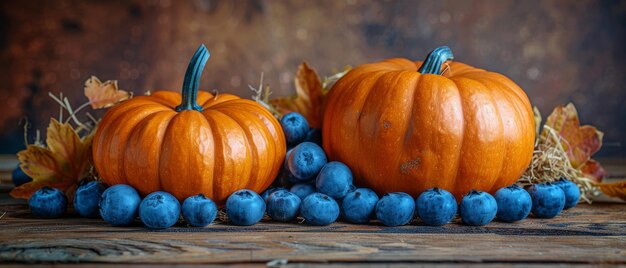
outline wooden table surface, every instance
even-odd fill
[[[484,227],[461,226],[459,219],[443,227],[424,226],[418,221],[403,227],[386,227],[376,223],[368,225],[356,225],[340,222],[324,227],[315,227],[297,223],[278,223],[267,221],[248,227],[233,226],[219,221],[205,228],[191,228],[181,223],[167,230],[147,230],[138,222],[132,227],[112,227],[100,219],[82,219],[70,209],[65,217],[58,219],[36,219],[32,217],[24,200],[10,199],[6,185],[0,194],[0,264],[15,265],[38,263],[62,263],[75,266],[106,266],[110,264],[139,265],[193,265],[197,264],[249,266],[349,266],[394,267],[437,266],[550,266],[554,265],[581,266],[593,265],[626,266],[626,203],[607,203],[581,204],[553,219],[537,219],[531,217],[519,223],[512,224],[495,221]],[[624,170],[621,164],[609,170]]]

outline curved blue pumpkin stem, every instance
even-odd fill
[[[441,46],[430,52],[425,60],[417,71],[423,74],[437,74],[437,75],[441,74],[441,67],[445,62],[454,59],[453,54],[451,50],[448,46]]]
[[[210,56],[209,52],[202,43],[193,56],[189,64],[185,74],[182,90],[182,101],[180,105],[176,107],[176,111],[180,112],[184,110],[193,110],[202,111],[202,107],[197,104],[197,99],[199,83],[203,69]]]

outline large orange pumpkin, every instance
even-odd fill
[[[349,72],[334,85],[327,96],[323,120],[323,146],[330,159],[344,162],[353,170],[356,185],[370,187],[379,193],[402,191],[416,196],[428,188],[439,187],[452,192],[458,200],[471,189],[493,192],[516,181],[527,167],[532,157],[535,133],[533,112],[529,101],[523,90],[505,76],[456,62],[445,63],[453,58],[452,53],[448,47],[440,47],[429,54],[424,62],[415,62],[405,59],[397,58],[360,66]]]
[[[171,91],[159,91],[149,96],[136,97],[113,108],[107,112],[98,127],[93,140],[93,157],[95,167],[100,177],[109,185],[125,183],[134,187],[143,195],[159,190],[170,192],[180,200],[202,192],[220,205],[234,191],[245,188],[259,192],[268,187],[277,175],[285,156],[286,142],[279,123],[270,112],[254,101],[242,99],[234,95],[224,93],[213,95],[207,92],[198,92],[198,83],[209,54],[205,47],[201,46],[193,57],[185,74],[182,95]]]

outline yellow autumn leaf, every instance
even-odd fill
[[[34,180],[13,189],[10,194],[16,198],[29,198],[36,191],[45,186],[57,188],[65,192],[69,199],[71,200],[78,181],[87,176],[89,172],[91,152],[91,135],[81,139],[69,123],[59,123],[56,119],[51,119],[50,125],[48,126],[46,143],[48,147],[45,148],[39,145],[28,145],[26,149],[19,152],[17,155],[20,161],[20,168]]]
[[[93,76],[85,81],[84,92],[85,96],[89,99],[89,102],[92,108],[95,109],[107,108],[113,106],[118,103],[128,99],[132,97],[130,93],[126,91],[122,90],[118,88],[117,80],[109,80],[102,83],[97,77]]]
[[[297,112],[301,114],[305,117],[312,128],[317,128],[321,127],[321,111],[324,98],[324,92],[321,80],[319,76],[314,69],[310,68],[306,63],[302,63],[299,67],[295,79],[295,84],[296,92],[295,96],[273,99],[269,101],[269,104],[273,106],[279,114],[285,114],[291,112]]]

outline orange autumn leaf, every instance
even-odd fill
[[[26,149],[19,152],[17,155],[20,161],[20,168],[34,180],[13,189],[10,194],[15,198],[29,198],[36,191],[45,186],[57,188],[65,192],[71,201],[75,189],[79,180],[87,176],[89,172],[91,151],[91,135],[81,139],[69,123],[59,123],[56,119],[51,119],[50,125],[48,126],[46,143],[48,147],[45,148],[39,145],[28,145]]]
[[[129,92],[119,89],[118,85],[116,80],[109,80],[102,83],[97,77],[93,76],[85,81],[84,92],[85,96],[89,99],[89,102],[92,108],[95,109],[107,108],[128,99],[132,96]]]
[[[310,68],[306,63],[302,63],[298,69],[295,80],[296,95],[289,97],[273,99],[268,102],[281,114],[285,114],[291,112],[297,112],[301,114],[305,117],[312,128],[317,128],[321,127],[321,111],[324,98],[324,92],[321,80],[319,76],[314,69]]]
[[[599,131],[594,127],[588,125],[580,126],[577,112],[575,107],[571,102],[564,107],[560,106],[556,107],[550,116],[546,120],[545,124],[555,130],[564,140],[562,144],[573,167],[579,169],[591,158],[591,156],[601,148],[602,144],[603,133]],[[542,135],[547,135],[547,131],[545,128]]]
[[[605,194],[608,196],[613,197],[619,198],[625,201],[626,201],[626,181],[617,181],[619,182],[607,183],[602,183],[597,185],[600,190]]]
[[[600,182],[603,178],[607,176],[607,172],[605,170],[600,164],[600,163],[593,159],[589,159],[588,161],[583,164],[580,168],[580,170],[585,176],[586,177],[594,181],[595,182]]]

